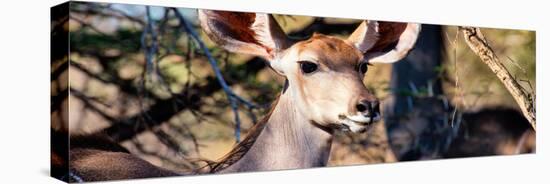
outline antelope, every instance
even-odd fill
[[[387,22],[364,20],[347,39],[343,39],[317,33],[307,39],[295,39],[287,36],[271,14],[246,13],[206,10],[199,10],[198,15],[201,27],[209,38],[218,45],[231,52],[258,56],[264,58],[272,70],[285,78],[283,90],[267,115],[251,129],[250,133],[225,156],[219,161],[210,165],[209,173],[228,173],[246,171],[258,171],[305,168],[326,166],[330,152],[332,136],[335,131],[343,131],[355,133],[364,133],[371,124],[381,119],[378,100],[364,85],[362,81],[370,64],[399,62],[413,48],[421,28],[420,24]],[[99,157],[106,150],[94,151],[95,158],[81,157],[93,151],[84,147],[71,148],[71,162],[70,170],[84,180],[124,179],[157,176],[169,176],[183,174],[158,168],[122,151],[110,154],[108,158]],[[115,172],[132,172],[119,175]],[[107,168],[115,166],[116,170]],[[149,174],[143,176],[144,171]]]

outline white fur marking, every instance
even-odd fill
[[[346,119],[342,120],[342,124],[346,125],[349,129],[349,131],[356,133],[358,132],[362,132],[366,130],[370,124],[372,122],[376,122],[380,120],[381,118],[380,114],[376,113],[374,117],[373,117],[371,122],[371,118],[360,114],[356,115],[348,116],[346,116]]]

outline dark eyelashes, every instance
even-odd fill
[[[363,74],[365,74],[368,70],[368,66],[369,64],[365,62],[361,62],[363,63],[360,63],[358,67],[358,71]]]
[[[299,63],[301,71],[305,74],[309,74],[314,72],[318,70],[319,67],[318,64],[308,61],[301,61],[297,62]]]

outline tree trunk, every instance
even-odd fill
[[[441,66],[443,42],[442,37],[442,30],[441,26],[431,25],[423,25],[422,29],[414,49],[406,58],[399,62],[393,64],[391,83],[390,84],[392,94],[384,101],[384,112],[385,122],[388,133],[389,142],[395,155],[398,160],[413,160],[438,158],[441,152],[448,146],[450,141],[449,134],[450,129],[449,114],[449,107],[442,97],[443,93],[441,85],[436,68]]]

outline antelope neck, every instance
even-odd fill
[[[306,118],[298,109],[296,98],[300,96],[291,92],[294,90],[288,90],[282,94],[268,121],[252,146],[244,156],[237,162],[221,172],[257,171],[268,170],[293,169],[325,166],[329,156],[332,138],[331,134],[315,125]]]

